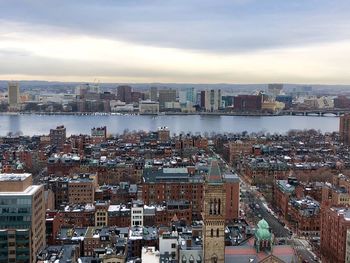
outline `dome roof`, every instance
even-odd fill
[[[269,225],[266,221],[266,220],[263,219],[259,221],[257,225],[258,227],[257,231],[256,231],[255,235],[258,240],[271,240],[272,236],[271,232],[269,230]]]
[[[258,225],[257,223],[259,230],[260,228],[263,229],[269,229],[269,225],[265,219],[261,219],[258,223]]]

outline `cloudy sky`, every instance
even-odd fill
[[[25,80],[91,81],[98,79],[102,82],[166,82],[189,83],[267,83],[272,82],[295,83],[350,84],[350,0],[344,0],[94,0],[52,0],[48,1],[36,0],[0,0],[0,79]]]

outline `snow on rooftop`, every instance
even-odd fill
[[[29,173],[0,173],[0,181],[23,181],[32,175]]]
[[[121,207],[120,205],[110,205],[108,209],[108,212],[112,212],[119,211]]]

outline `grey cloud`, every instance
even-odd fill
[[[152,1],[142,0],[94,1],[90,0],[60,1],[55,0],[47,2],[31,0],[25,2],[18,0],[5,0],[0,2],[0,8],[3,20],[15,21],[44,26],[56,26],[69,33],[84,34],[134,42],[148,45],[198,50],[213,52],[238,52],[289,46],[295,46],[315,43],[336,41],[350,38],[350,23],[348,16],[350,9],[350,1],[342,0],[311,0],[307,1],[301,0],[288,1],[274,0],[223,0],[219,1],[205,0],[156,0]]]

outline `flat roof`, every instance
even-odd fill
[[[23,181],[32,175],[29,173],[0,173],[0,182],[8,182]]]
[[[32,185],[28,187],[23,191],[19,192],[0,192],[0,196],[30,196],[32,195],[39,190],[42,186],[43,185]]]

